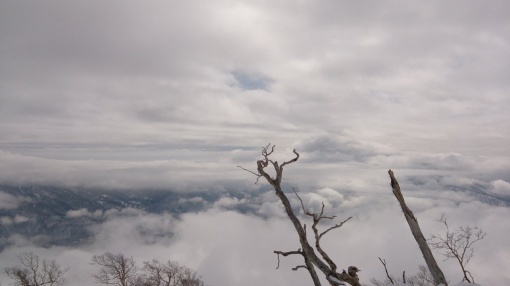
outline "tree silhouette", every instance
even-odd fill
[[[66,281],[64,276],[68,269],[63,267],[54,260],[49,261],[45,259],[41,260],[38,256],[31,252],[25,252],[17,256],[21,265],[19,265],[5,269],[7,276],[13,280],[15,286],[44,286],[42,285],[54,286],[65,285]]]
[[[279,261],[279,256],[298,255],[302,256],[305,264],[296,266],[294,270],[303,268],[309,272],[315,286],[320,286],[321,282],[317,273],[317,269],[322,273],[331,285],[342,285],[346,282],[354,286],[361,286],[356,271],[350,271],[351,275],[344,270],[339,273],[337,266],[320,244],[320,239],[327,233],[333,229],[339,228],[351,218],[349,218],[333,226],[322,232],[318,230],[317,226],[322,219],[333,219],[334,217],[324,216],[324,204],[319,214],[307,212],[301,200],[302,211],[313,220],[312,228],[315,240],[314,242],[315,250],[310,243],[307,236],[306,225],[302,224],[294,211],[288,198],[283,190],[281,185],[283,177],[284,167],[299,160],[299,154],[294,148],[293,152],[295,156],[291,159],[280,164],[270,158],[274,151],[275,145],[269,144],[262,149],[262,159],[257,161],[257,172],[250,171],[240,166],[239,167],[257,176],[257,180],[262,177],[274,188],[277,196],[283,204],[286,214],[296,230],[301,245],[300,249],[293,251],[274,251],[278,256]],[[272,169],[275,173],[274,178],[269,174],[267,168]],[[350,268],[352,270],[358,268]],[[316,249],[319,254],[316,254]]]
[[[474,279],[470,272],[466,268],[466,266],[474,255],[473,244],[485,238],[486,234],[483,230],[477,227],[466,226],[464,227],[460,227],[456,230],[451,230],[444,215],[443,214],[439,221],[444,224],[446,231],[443,236],[439,234],[433,235],[429,238],[429,243],[433,249],[437,250],[440,253],[447,259],[455,259],[459,264],[463,273],[463,281],[466,281],[470,283],[474,283]]]

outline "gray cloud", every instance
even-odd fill
[[[364,162],[367,158],[386,153],[383,146],[374,146],[374,144],[364,143],[344,137],[332,135],[323,135],[317,137],[306,139],[299,143],[297,148],[308,154],[307,155],[306,159],[316,161],[335,163],[340,164],[347,161]]]
[[[2,79],[2,149],[20,154],[36,151],[38,156],[68,159],[80,151],[94,159],[99,146],[117,153],[119,144],[184,145],[192,152],[228,144],[239,146],[258,146],[270,141],[289,146],[313,134],[341,134],[346,146],[358,152],[336,159],[345,160],[365,158],[372,151],[354,142],[369,142],[390,147],[395,150],[407,150],[462,154],[476,148],[479,153],[506,154],[508,137],[501,132],[506,126],[507,82],[501,75],[508,74],[506,65],[508,39],[504,31],[503,2],[492,5],[437,6],[431,3],[419,8],[390,4],[367,8],[360,4],[341,6],[293,4],[291,9],[283,2],[277,5],[242,3],[232,6],[220,1],[211,6],[189,2],[185,4],[157,3],[142,5],[129,1],[120,5],[89,2],[85,4],[55,3],[34,7],[29,4],[4,4],[2,31]],[[232,83],[232,71],[257,83],[262,90],[241,90]],[[149,157],[138,148],[121,155]],[[18,148],[24,144],[32,144],[32,150]],[[268,77],[272,80],[271,90],[266,87]]]
[[[36,4],[4,4],[2,32],[2,67],[3,127],[6,142],[21,143],[29,136],[38,142],[92,142],[103,144],[123,142],[165,142],[186,139],[194,142],[206,140],[212,145],[235,141],[244,145],[254,145],[244,136],[233,136],[244,130],[240,123],[250,126],[249,135],[292,143],[310,132],[350,129],[353,137],[391,143],[399,150],[417,144],[424,133],[430,138],[450,140],[439,145],[444,149],[449,144],[473,146],[466,137],[481,136],[509,140],[499,131],[504,130],[507,83],[501,75],[508,74],[506,64],[508,40],[503,29],[506,18],[501,15],[503,1],[493,5],[440,6],[422,3],[420,9],[395,3],[368,8],[361,5],[292,5],[292,9],[284,2],[277,5],[242,3],[232,6],[222,2],[209,6],[191,1],[181,5],[156,2],[148,6],[127,1],[121,5],[90,2],[85,4],[55,3],[40,6]],[[274,80],[271,92],[241,91],[230,85],[232,70],[256,70]]]
[[[188,215],[178,222],[166,217],[124,216],[108,212],[103,215],[118,223],[98,230],[98,243],[89,249],[54,249],[66,262],[87,261],[92,251],[133,249],[132,255],[150,256],[172,249],[177,258],[200,271],[215,284],[239,282],[238,272],[264,285],[299,284],[308,281],[301,273],[273,271],[274,256],[259,256],[263,249],[286,248],[296,241],[283,238],[288,231],[280,206],[266,186],[254,185],[255,177],[235,167],[254,168],[262,146],[276,142],[278,162],[291,158],[294,146],[301,154],[301,159],[285,171],[285,186],[298,188],[308,206],[315,209],[324,201],[336,215],[355,215],[360,222],[346,227],[341,245],[329,243],[340,257],[358,257],[360,264],[370,260],[363,273],[381,273],[380,263],[367,255],[376,253],[391,262],[393,269],[403,269],[419,256],[394,257],[393,253],[401,246],[406,256],[416,250],[405,228],[387,225],[387,219],[400,218],[400,213],[384,208],[394,204],[388,190],[387,169],[394,168],[403,188],[413,194],[409,200],[421,217],[437,217],[443,212],[450,212],[453,222],[472,222],[488,228],[490,243],[480,250],[479,262],[472,262],[484,284],[495,285],[509,277],[489,277],[491,267],[506,265],[507,249],[495,250],[508,235],[508,227],[497,218],[508,217],[508,208],[480,204],[470,190],[479,186],[493,197],[507,196],[510,179],[509,140],[509,65],[508,2],[472,3],[407,2],[366,3],[327,2],[319,3],[226,1],[178,3],[159,1],[149,3],[88,1],[81,3],[55,1],[42,4],[16,1],[1,3],[0,16],[0,183],[61,185],[125,189],[168,188],[183,191],[209,190],[222,192],[229,188],[257,193],[248,199],[226,197],[206,213]],[[166,225],[179,226],[180,240],[143,240],[133,222],[155,226],[144,231],[158,238],[157,229]],[[11,261],[15,251],[29,247],[31,241],[15,238],[20,248],[1,253],[2,261]],[[0,194],[0,208],[14,208],[23,200]],[[228,221],[229,240],[221,240],[214,223]],[[227,211],[244,204],[263,218]],[[236,265],[219,270],[217,260],[229,249],[235,249],[223,260]],[[77,210],[70,215],[93,215],[93,210]],[[236,231],[249,224],[255,226],[244,234]],[[118,230],[125,238],[108,233],[109,228]],[[446,191],[449,186],[462,187],[464,191]],[[107,237],[121,242],[118,249]],[[12,217],[2,217],[2,222],[14,222]],[[254,259],[239,269],[248,256]],[[74,277],[85,278],[90,269]],[[261,239],[259,233],[275,234]],[[437,228],[425,222],[432,233]],[[349,236],[353,228],[360,236]],[[248,241],[249,250],[240,241]],[[49,255],[54,250],[40,250]]]

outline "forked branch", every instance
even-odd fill
[[[358,280],[357,276],[352,276],[345,272],[340,273],[336,272],[336,266],[326,253],[320,248],[320,238],[330,230],[341,227],[348,219],[328,229],[322,233],[319,233],[316,226],[322,218],[329,219],[335,218],[323,216],[324,207],[319,214],[307,214],[306,209],[304,213],[311,216],[315,219],[313,227],[316,238],[316,248],[321,253],[322,259],[315,254],[315,250],[310,244],[307,238],[305,227],[300,221],[294,212],[289,200],[283,190],[281,185],[284,167],[297,161],[301,155],[295,150],[293,150],[294,158],[284,162],[280,165],[277,161],[273,161],[270,157],[273,153],[276,146],[269,144],[263,148],[261,154],[263,158],[257,161],[257,169],[258,173],[250,172],[259,178],[264,177],[273,187],[276,194],[283,204],[285,211],[289,219],[293,224],[298,235],[301,246],[300,254],[304,257],[305,265],[296,266],[295,269],[306,268],[310,274],[315,286],[320,286],[321,284],[315,268],[318,268],[326,277],[332,285],[339,285],[343,282],[338,283],[334,281],[344,281],[355,286],[361,286]],[[268,174],[266,168],[271,165],[275,173],[274,177]],[[285,252],[274,252],[278,255]],[[290,254],[299,254],[294,252],[287,252]],[[323,258],[327,263],[322,260]]]
[[[470,272],[466,268],[466,266],[474,255],[473,248],[472,249],[473,244],[485,238],[486,234],[483,230],[477,227],[466,226],[464,227],[460,227],[456,230],[451,230],[444,215],[443,214],[439,221],[444,224],[446,231],[445,236],[437,235],[432,235],[429,239],[429,243],[431,247],[441,253],[445,258],[445,260],[450,259],[455,259],[459,264],[463,273],[463,281],[467,281],[469,283],[474,283],[474,279]]]
[[[336,271],[337,267],[336,265],[326,252],[322,248],[320,244],[320,240],[325,234],[334,229],[339,228],[345,223],[353,217],[350,217],[343,221],[327,229],[321,233],[319,233],[317,226],[322,219],[333,219],[337,216],[324,216],[324,210],[325,206],[323,202],[322,205],[321,210],[319,214],[313,213],[307,210],[306,209],[303,202],[301,198],[298,194],[295,189],[293,189],[295,194],[299,200],[301,204],[303,212],[308,216],[312,217],[313,220],[312,229],[314,231],[315,239],[315,245],[317,250],[321,255],[323,259],[327,262],[332,271]]]
[[[274,253],[277,254],[278,263],[276,269],[278,269],[280,264],[280,258],[279,256],[281,255],[285,257],[289,255],[294,255],[298,254],[299,255],[303,255],[303,253],[300,248],[299,250],[295,251],[287,251],[289,252],[277,251],[275,249]]]

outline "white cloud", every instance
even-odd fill
[[[16,215],[13,220],[14,223],[21,223],[25,222],[30,221],[30,218],[20,215]]]
[[[472,178],[461,177],[457,176],[446,176],[441,178],[441,181],[443,185],[444,185],[468,186],[480,181],[478,181]]]
[[[510,183],[506,181],[502,180],[496,180],[489,183],[491,184],[491,188],[488,190],[491,192],[498,195],[509,196],[510,196]]]
[[[257,214],[267,217],[284,217],[284,212],[283,208],[280,204],[272,202],[263,202],[259,209],[257,210]]]
[[[0,224],[7,226],[14,224],[17,224],[26,222],[30,221],[30,218],[20,215],[15,215],[14,217],[4,216],[0,217]]]
[[[90,212],[85,208],[81,208],[83,209],[74,210],[70,210],[66,212],[66,217],[73,218],[77,218],[83,216],[90,216]]]
[[[78,218],[84,216],[97,218],[101,218],[103,215],[103,211],[99,209],[94,211],[89,211],[89,210],[85,208],[81,208],[81,209],[74,210],[70,210],[66,212],[66,217],[71,218]]]
[[[9,209],[14,209],[18,208],[18,206],[26,202],[28,202],[31,200],[28,198],[19,196],[17,197],[5,192],[0,191],[0,209],[11,210]]]
[[[247,201],[244,199],[240,199],[233,197],[221,197],[221,198],[217,200],[214,204],[214,206],[220,208],[229,209],[236,206],[240,204],[243,204]]]
[[[204,198],[198,197],[194,197],[190,198],[179,198],[178,202],[180,203],[178,204],[195,203],[201,204],[205,204],[208,202],[203,199]]]
[[[280,269],[275,270],[277,260],[273,250],[297,250],[299,244],[291,223],[284,217],[260,217],[223,210],[219,207],[204,212],[184,214],[178,219],[166,214],[156,215],[126,210],[131,216],[114,216],[95,230],[96,238],[93,244],[77,249],[54,248],[50,249],[34,249],[45,256],[57,258],[70,267],[69,277],[75,281],[74,285],[89,285],[95,269],[88,264],[91,256],[105,251],[120,252],[133,257],[139,262],[155,258],[161,260],[171,259],[198,270],[208,285],[259,285],[278,285],[289,283],[296,285],[309,285],[310,279],[305,271],[294,272],[289,269],[303,262],[297,257],[280,257]],[[391,272],[397,274],[405,270],[409,275],[417,270],[417,266],[423,263],[420,253],[409,231],[397,202],[390,194],[384,197],[362,197],[345,201],[358,201],[353,204],[344,203],[327,211],[338,216],[339,221],[350,215],[354,217],[342,227],[327,234],[322,240],[323,246],[342,269],[352,264],[360,267],[362,281],[367,281],[372,277],[385,278],[378,257],[386,258]],[[423,198],[416,201],[410,195],[407,200],[418,218],[425,234],[443,232],[442,225],[435,221],[444,212],[452,226],[478,225],[488,232],[488,236],[475,246],[475,255],[468,266],[477,281],[483,285],[498,285],[505,280],[510,266],[505,259],[506,249],[502,248],[510,232],[509,226],[495,223],[510,214],[506,207],[493,207],[474,201],[467,201],[461,204],[442,198]],[[3,268],[14,260],[6,259],[26,249],[33,249],[30,244],[21,243],[0,253]],[[439,262],[449,280],[460,281],[461,275],[454,261],[443,261],[437,256]],[[337,220],[328,221],[318,227],[324,229]],[[309,217],[302,216],[302,222],[309,224]],[[497,266],[498,271],[494,272],[492,268]],[[414,206],[426,204],[424,208]]]
[[[11,225],[13,222],[12,218],[7,216],[4,216],[0,217],[0,223],[3,225]]]

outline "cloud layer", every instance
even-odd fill
[[[67,276],[76,285],[90,285],[93,273],[97,270],[88,263],[92,255],[108,251],[116,253],[121,252],[134,258],[139,263],[155,258],[161,261],[172,259],[197,270],[209,285],[261,285],[281,285],[289,283],[296,285],[309,285],[311,281],[305,271],[294,272],[291,268],[303,263],[298,257],[281,257],[279,270],[275,269],[278,263],[274,250],[290,251],[299,248],[298,240],[290,222],[284,216],[281,204],[269,191],[264,197],[267,205],[256,204],[258,209],[263,210],[272,204],[273,212],[272,216],[263,216],[227,210],[233,203],[248,204],[252,202],[223,198],[205,210],[197,213],[184,214],[178,218],[169,214],[155,215],[132,209],[110,212],[105,223],[94,227],[95,239],[92,244],[75,249],[57,248],[38,248],[22,238],[12,238],[14,245],[0,253],[1,267],[13,266],[17,253],[32,250],[41,256],[58,260],[71,268]],[[322,202],[326,205],[326,215],[338,215],[335,219],[320,226],[324,230],[331,224],[343,220],[349,216],[354,217],[341,228],[328,233],[322,240],[322,245],[342,269],[354,264],[362,270],[362,280],[366,282],[373,277],[381,279],[385,276],[378,257],[386,259],[390,272],[398,276],[403,271],[410,275],[417,271],[417,266],[424,263],[416,243],[413,239],[396,200],[390,193],[355,196],[344,195],[333,189],[322,189],[312,192],[302,192],[300,196],[308,210],[319,210]],[[405,198],[417,217],[426,236],[444,231],[441,224],[436,221],[444,213],[451,226],[477,225],[487,231],[488,236],[475,246],[475,255],[467,267],[481,285],[496,285],[509,280],[510,265],[506,259],[510,253],[505,246],[510,230],[509,224],[502,224],[501,219],[510,215],[510,208],[491,206],[480,202],[465,193],[437,193],[433,196],[411,195]],[[460,281],[462,276],[455,261],[443,261],[437,253],[437,259],[449,280],[453,282]],[[299,210],[300,204],[296,197],[289,193],[293,205]],[[302,223],[310,223],[306,217],[301,216]]]
[[[308,285],[307,275],[287,270],[300,262],[285,260],[277,272],[272,250],[298,247],[278,202],[263,182],[254,185],[256,178],[236,166],[254,170],[262,145],[277,144],[277,161],[289,160],[295,147],[302,156],[285,174],[287,190],[295,186],[310,208],[317,209],[323,201],[339,217],[355,216],[328,244],[343,268],[355,263],[366,277],[383,277],[377,256],[385,258],[396,273],[422,263],[388,189],[387,169],[394,169],[413,209],[429,232],[441,231],[433,221],[445,212],[454,224],[478,224],[490,233],[471,265],[482,283],[493,286],[509,281],[508,248],[504,242],[510,233],[508,223],[500,219],[509,216],[504,200],[508,199],[510,182],[509,83],[510,66],[509,1],[447,3],[435,1],[386,2],[226,1],[156,1],[142,4],[136,1],[108,2],[94,0],[85,2],[51,1],[43,3],[4,1],[0,4],[0,184],[36,184],[136,190],[168,188],[182,192],[240,190],[250,194],[243,198],[223,197],[202,212],[176,219],[169,215],[141,214],[129,209],[120,214],[83,209],[72,210],[67,216],[112,216],[96,230],[96,243],[84,249],[37,249],[41,254],[55,257],[81,271],[69,273],[78,281],[90,281],[89,256],[106,250],[127,252],[139,260],[170,257],[198,270],[211,285]],[[18,237],[16,246],[1,253],[2,261],[12,261],[16,252],[30,248],[30,242]],[[0,192],[0,209],[15,209],[26,200]],[[1,217],[2,224],[14,224],[24,219],[20,217]],[[444,265],[450,278],[457,279],[455,267]],[[241,206],[254,211],[243,214],[233,211]]]
[[[99,184],[111,187],[140,186],[162,182],[170,173],[181,172],[182,181],[196,179],[190,172],[207,176],[214,169],[229,168],[235,151],[251,151],[270,142],[289,147],[301,141],[306,152],[330,152],[327,157],[314,154],[314,160],[338,162],[361,160],[380,151],[389,151],[476,156],[508,157],[509,87],[507,79],[510,41],[507,32],[506,1],[493,1],[490,5],[471,3],[465,5],[428,2],[353,4],[342,3],[244,2],[217,1],[213,4],[196,1],[181,3],[158,1],[142,5],[135,1],[71,3],[56,1],[44,4],[7,2],[2,4],[1,50],[0,161],[1,181],[49,181],[67,184]],[[335,143],[337,149],[311,150]],[[343,137],[328,142],[330,134]]]

